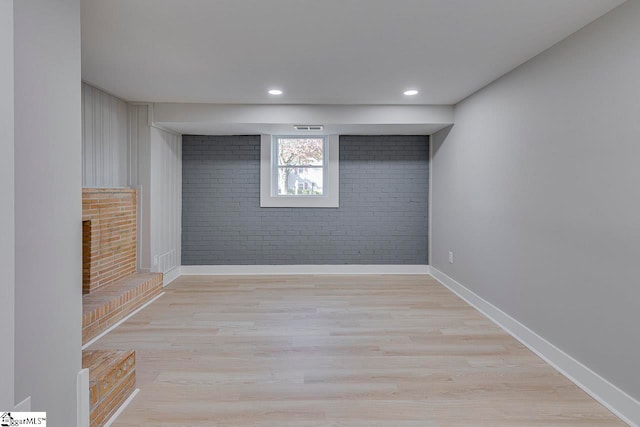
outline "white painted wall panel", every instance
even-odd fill
[[[31,410],[47,412],[47,420],[51,426],[67,426],[75,424],[77,409],[77,375],[81,368],[82,265],[81,194],[82,181],[81,64],[80,39],[80,0],[23,0],[14,2],[15,128],[15,251],[16,259],[15,318],[15,401],[21,401],[31,395]]]
[[[128,118],[128,106],[126,102],[91,86],[83,82],[82,87],[82,115],[83,131],[82,135],[83,159],[83,187],[123,187],[129,185],[129,165]]]
[[[151,237],[152,271],[156,271],[166,273],[178,266],[180,262],[181,240],[181,222],[182,162],[181,158],[182,146],[181,136],[156,128],[151,128],[151,210],[150,215]]]
[[[151,182],[151,138],[149,123],[149,107],[145,105],[129,105],[129,121],[130,163],[131,177],[130,185],[138,190],[138,228],[137,245],[138,269],[145,271],[151,271],[150,224],[150,218],[151,196],[150,192]]]
[[[0,0],[0,180],[3,184],[0,188],[0,233],[0,269],[2,276],[0,283],[0,337],[2,337],[3,348],[0,352],[0,410],[12,410],[15,403],[14,398],[14,298],[15,284],[14,207],[14,79],[13,70],[14,66],[13,49],[13,0]]]

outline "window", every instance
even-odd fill
[[[278,136],[262,135],[261,148],[261,207],[338,207],[338,135],[326,136]]]
[[[324,163],[325,137],[306,137],[302,138],[284,137],[274,137],[273,149],[277,165],[273,168],[275,175],[271,181],[277,185],[273,190],[278,196],[297,196],[301,195],[308,196],[322,196],[324,185]]]

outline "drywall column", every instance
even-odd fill
[[[80,0],[21,0],[14,3],[15,57],[15,221],[16,276],[15,353],[15,398],[18,402],[31,395],[31,410],[46,411],[51,426],[70,426],[77,415],[76,379],[81,367],[82,265],[81,194],[82,181],[81,130]]]
[[[129,171],[130,177],[130,185],[138,190],[138,216],[137,257],[138,269],[147,272],[151,271],[150,239],[150,208],[151,204],[150,195],[151,179],[150,175],[151,161],[151,140],[149,120],[149,105],[129,105],[129,135],[130,157]]]
[[[152,126],[150,119],[152,112],[152,105],[129,105],[130,184],[138,189],[139,212],[138,221],[138,266],[142,271],[164,272],[169,278],[176,275],[180,264],[181,244],[182,146],[181,136]]]
[[[151,139],[150,148],[151,159],[150,164],[150,210],[149,220],[150,226],[151,270],[169,275],[180,265],[181,247],[182,177],[182,136],[153,127],[150,130]]]
[[[14,82],[13,69],[14,65],[13,50],[13,0],[0,0],[0,180],[3,184],[0,188],[0,236],[0,270],[4,274],[0,284],[0,335],[3,345],[0,358],[0,411],[13,409],[14,402],[14,322],[15,258],[14,235]]]
[[[640,341],[638,337],[640,289],[638,283],[640,244],[640,166],[640,98],[638,41],[640,37],[640,1],[629,1],[455,106],[455,126],[434,136],[432,266],[452,277],[627,393],[640,401]],[[448,261],[448,251],[455,252],[454,263]],[[634,420],[640,423],[640,410]]]

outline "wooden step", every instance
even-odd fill
[[[132,349],[127,351],[113,350],[84,350],[82,356],[82,366],[89,369],[90,405],[90,427],[102,427],[122,405],[135,389],[136,382],[135,369],[135,353]]]
[[[162,273],[136,273],[113,283],[95,292],[83,296],[82,342],[84,344],[91,340],[162,292],[163,277]]]

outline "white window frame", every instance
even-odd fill
[[[261,135],[260,178],[260,207],[301,207],[324,208],[339,208],[339,135],[298,135],[294,136],[284,135]],[[323,154],[323,195],[277,195],[277,157],[274,151],[277,137],[294,138],[316,138],[321,137],[325,139]]]

